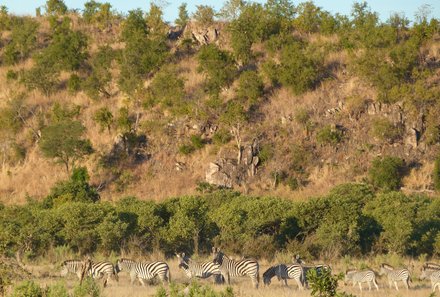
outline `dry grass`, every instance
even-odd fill
[[[418,279],[418,273],[414,273],[414,271],[419,271],[419,267],[422,263],[416,262],[412,274],[412,289],[408,291],[400,284],[400,289],[398,293],[395,289],[389,289],[385,277],[379,277],[378,281],[380,290],[369,292],[365,283],[364,286],[364,291],[361,295],[358,287],[346,286],[340,281],[340,290],[359,296],[384,297],[382,296],[399,297],[428,297],[431,291],[430,285],[427,281],[421,282]],[[282,296],[296,296],[303,297],[310,296],[311,290],[299,291],[296,283],[292,280],[288,281],[289,286],[285,287],[274,278],[270,287],[264,287],[261,281],[258,291],[252,287],[250,279],[245,277],[232,279],[232,287],[236,297],[267,296],[267,297]],[[143,287],[136,281],[134,285],[130,285],[129,275],[121,271],[118,283],[112,281],[108,287],[103,289],[103,296],[113,297],[114,296],[153,296],[160,286],[157,284]],[[36,275],[44,276],[35,280],[42,285],[51,285],[60,281],[66,282],[67,287],[71,290],[79,283],[75,275],[70,275],[66,280],[58,276],[57,266],[48,264],[46,265],[36,265],[27,267]],[[190,282],[178,267],[178,261],[173,259],[166,262],[170,265],[172,281],[182,289]],[[356,259],[352,260],[350,267],[359,267],[359,265],[365,265],[366,261],[372,265],[384,258],[378,256],[377,258],[368,260]],[[209,285],[216,291],[223,291],[225,286],[212,285],[212,279],[197,281],[203,285]],[[343,261],[339,261],[331,266],[336,274],[340,272],[348,265]],[[271,264],[266,261],[260,261],[260,276]],[[407,260],[395,257],[387,257],[387,260],[396,264]],[[158,259],[162,259],[162,255],[157,255]]]

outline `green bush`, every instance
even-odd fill
[[[184,155],[188,155],[194,152],[195,150],[194,146],[193,146],[190,144],[184,144],[179,147],[179,152]]]
[[[402,134],[402,132],[400,128],[395,126],[391,121],[385,118],[378,118],[373,121],[372,126],[372,131],[371,129],[372,136],[377,137],[378,139],[392,143],[401,138]]]
[[[11,70],[8,70],[6,74],[6,78],[8,81],[13,80],[17,80],[18,78],[18,73],[10,69]]]
[[[101,132],[105,129],[107,129],[110,134],[112,123],[113,125],[113,115],[110,110],[106,107],[103,107],[101,108],[95,112],[94,118],[93,118],[95,122],[99,124]]]
[[[238,80],[238,87],[236,93],[238,98],[243,101],[247,103],[247,105],[252,105],[258,102],[263,94],[264,89],[264,85],[259,75],[256,71],[249,70],[242,72]]]
[[[322,62],[318,60],[306,53],[302,45],[298,41],[285,45],[281,51],[279,71],[279,81],[284,85],[288,87],[296,94],[301,94],[313,88],[318,81],[322,71]]]
[[[197,135],[193,135],[190,137],[190,141],[192,145],[195,149],[200,149],[204,147],[205,143],[201,136]]]
[[[68,291],[66,287],[66,284],[62,282],[59,282],[55,284],[48,287],[45,297],[69,297],[69,295]]]
[[[31,281],[23,281],[14,287],[11,297],[43,297],[43,291],[35,282]]]
[[[317,132],[316,138],[317,142],[321,144],[325,144],[336,145],[342,141],[343,137],[342,131],[329,125],[327,125]]]
[[[231,141],[232,140],[232,136],[227,130],[223,129],[219,129],[219,130],[215,132],[212,138],[213,143],[217,145],[222,145],[227,143]]]
[[[86,277],[81,285],[78,284],[74,289],[73,297],[100,297],[101,295],[101,290],[99,286],[92,278],[88,277]]]
[[[78,75],[74,74],[72,74],[67,82],[67,88],[69,92],[69,93],[74,94],[81,90],[81,79]]]
[[[264,145],[262,146],[261,146],[258,152],[259,161],[260,165],[266,164],[269,160],[273,158],[274,154],[274,149],[272,145]]]
[[[197,57],[199,66],[197,67],[198,71],[203,73],[207,75],[206,85],[206,89],[212,94],[218,94],[221,90],[221,88],[229,86],[232,82],[236,74],[236,70],[234,66],[234,62],[229,52],[220,49],[214,44],[204,46],[200,49]]]
[[[382,158],[381,157],[377,157],[373,160],[370,168],[368,173],[370,182],[375,187],[387,191],[397,190],[400,188],[402,179],[404,174],[405,166],[404,160],[397,157],[386,156]]]

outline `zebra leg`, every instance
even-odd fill
[[[371,291],[371,283],[372,282],[368,281],[369,291]]]
[[[145,287],[145,284],[142,278],[140,277],[138,277],[138,279],[143,287]]]
[[[282,279],[284,280],[284,284],[287,288],[288,285],[287,282],[287,278]]]
[[[251,278],[252,282],[254,288],[258,289],[258,282],[256,277],[255,276]]]
[[[361,293],[363,289],[362,290],[362,286],[361,282],[358,282]]]
[[[395,286],[397,291],[399,290],[397,283],[397,281],[394,281]]]
[[[305,288],[303,288],[301,280],[297,279],[296,280],[298,287],[299,290],[303,290]]]
[[[406,284],[406,289],[409,290],[409,280],[408,278],[405,282],[404,280],[405,286]]]
[[[133,285],[136,278],[136,274],[133,270],[130,274],[130,284]]]
[[[375,286],[378,292],[379,289],[376,279],[373,279],[373,283]]]

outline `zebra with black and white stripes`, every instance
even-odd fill
[[[381,266],[380,271],[380,275],[386,274],[388,279],[390,289],[392,287],[392,283],[394,283],[396,290],[399,290],[397,283],[398,281],[402,281],[406,287],[408,289],[409,289],[410,275],[410,273],[408,269],[404,268],[398,269],[394,269],[394,267],[388,264],[384,263]]]
[[[368,283],[369,289],[371,292],[371,284],[372,282],[378,291],[379,289],[374,271],[370,270],[356,271],[358,270],[347,270],[345,274],[345,283],[351,281],[353,285],[353,288],[357,283],[359,286],[361,292],[362,290],[362,283]]]
[[[217,284],[224,284],[224,279],[219,269],[220,265],[219,264],[215,264],[211,261],[203,262],[200,263],[192,260],[187,256],[183,253],[176,253],[176,255],[179,260],[179,268],[183,269],[186,275],[190,279],[194,277],[203,279],[208,278],[212,276],[214,277],[214,282]]]
[[[240,276],[248,276],[250,277],[254,287],[258,289],[259,281],[259,265],[257,261],[252,259],[244,259],[237,261],[232,260],[217,248],[213,248],[213,260],[214,264],[218,264],[222,276],[226,279],[228,284],[230,285],[230,278]]]
[[[298,286],[299,290],[304,290],[305,282],[303,268],[301,265],[297,264],[288,265],[284,264],[278,264],[267,269],[263,274],[263,282],[265,286],[270,285],[271,279],[276,275],[279,281],[284,281],[284,285],[287,286],[287,279],[294,279]]]
[[[91,262],[90,267],[86,273],[90,276],[95,279],[99,279],[104,278],[104,288],[110,279],[114,279],[118,282],[118,276],[115,268],[113,264],[109,262],[104,261],[102,262]],[[65,260],[62,264],[61,276],[65,276],[69,273],[75,273],[81,281],[82,271],[85,264],[84,261],[78,260]]]
[[[130,259],[123,258],[118,260],[116,266],[119,271],[127,271],[130,275],[131,280],[131,284],[133,284],[136,278],[137,278],[144,287],[145,285],[143,280],[151,280],[157,277],[161,280],[165,286],[165,282],[170,283],[171,279],[170,270],[168,264],[164,262],[159,261],[149,262],[137,262]]]
[[[420,280],[426,279],[430,279],[431,283],[432,291],[435,292],[436,288],[438,288],[440,292],[440,267],[436,266],[430,266],[425,264],[422,268],[422,272],[420,276]]]

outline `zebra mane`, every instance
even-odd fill
[[[117,260],[119,261],[117,262],[120,262],[125,263],[123,262],[128,263],[132,263],[137,262],[131,259],[125,258],[121,258]]]
[[[394,270],[394,267],[386,263],[382,263],[381,266],[382,267],[386,269],[389,269]]]
[[[347,271],[346,269],[346,274],[353,273],[353,272],[357,272],[359,270],[355,269],[348,269]]]
[[[69,263],[82,263],[83,261],[76,259],[68,259],[70,260],[66,260],[62,262],[62,265],[67,265]]]

